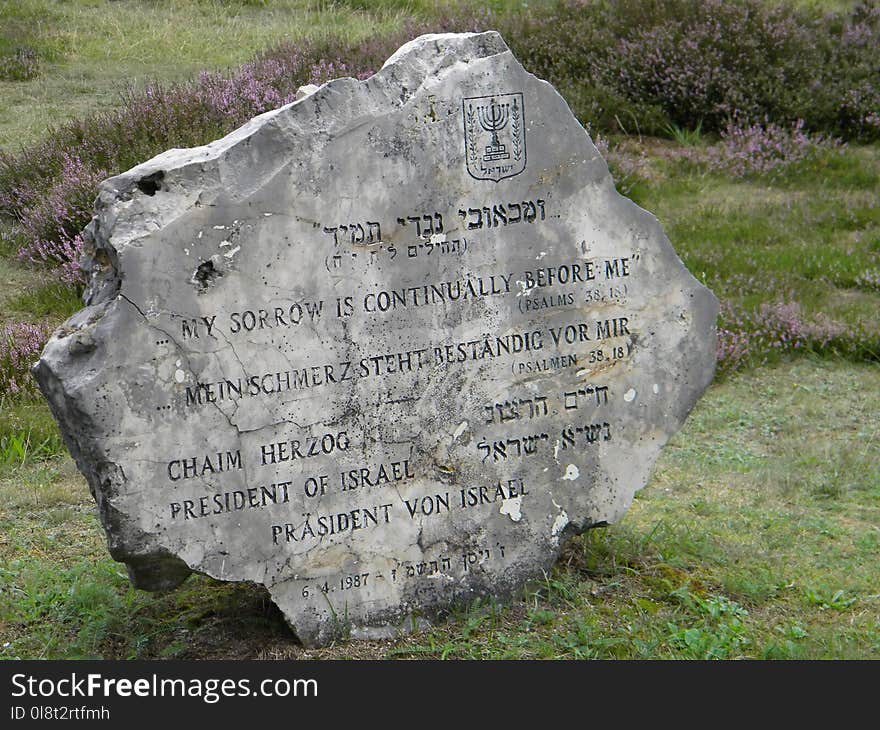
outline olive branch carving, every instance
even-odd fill
[[[476,129],[476,116],[474,112],[473,105],[469,103],[466,115],[466,130],[468,145],[468,152],[470,159],[472,165],[476,165],[477,160]]]
[[[515,160],[519,161],[522,155],[520,117],[520,112],[516,97],[514,97],[513,105],[511,114],[512,136],[512,142],[514,157]]]

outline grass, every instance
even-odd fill
[[[47,460],[59,455],[64,449],[60,439],[57,435],[52,435],[42,438],[29,431],[23,434],[15,433],[0,437],[0,466],[14,470],[29,464]]]
[[[880,146],[849,146],[843,154],[829,153],[777,177],[734,180],[681,161],[681,152],[712,142],[700,129],[669,128],[667,140],[633,137],[615,140],[622,164],[613,166],[619,187],[658,217],[687,266],[727,303],[749,312],[780,301],[797,301],[807,317],[828,316],[844,326],[859,346],[798,355],[785,351],[718,379],[662,455],[652,479],[621,522],[572,540],[554,570],[506,605],[485,601],[451,611],[448,620],[426,633],[392,642],[359,642],[310,651],[299,647],[262,588],[194,576],[170,594],[149,594],[131,589],[123,566],[110,560],[94,502],[63,446],[55,422],[42,402],[0,401],[0,658],[216,658],[524,658],[777,659],[874,658],[880,655],[880,426],[875,415],[880,411],[880,293],[869,273],[880,271]],[[0,81],[0,148],[36,143],[53,123],[113,104],[124,84],[188,78],[199,70],[232,67],[278,41],[320,35],[361,39],[400,25],[409,14],[430,15],[429,0],[371,2],[171,0],[162,3],[25,0],[0,6],[0,58],[25,45],[38,56],[37,76],[25,81]],[[77,296],[5,250],[0,251],[0,325],[19,320],[60,322],[80,307]],[[496,9],[514,9],[519,3],[498,1]]]

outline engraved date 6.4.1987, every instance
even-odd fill
[[[367,573],[344,574],[337,579],[328,579],[311,584],[304,585],[302,589],[302,598],[309,598],[319,592],[325,594],[366,587],[371,573]]]

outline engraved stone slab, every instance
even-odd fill
[[[423,36],[405,45],[371,79],[338,79],[202,148],[169,151],[103,184],[88,234],[86,307],[54,334],[34,372],[95,495],[113,557],[127,564],[134,585],[148,589],[171,589],[194,570],[224,580],[265,584],[304,644],[317,646],[340,636],[385,636],[414,627],[459,599],[509,595],[549,568],[570,535],[620,519],[647,478],[659,451],[707,386],[714,372],[716,298],[686,271],[654,217],[617,193],[603,158],[553,87],[523,70],[497,33]]]

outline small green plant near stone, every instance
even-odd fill
[[[539,583],[537,591],[533,594],[535,599],[570,606],[574,605],[578,599],[578,587],[576,577],[570,573],[561,571],[553,571],[549,573],[545,573],[543,581]]]
[[[349,640],[351,635],[351,621],[348,612],[347,604],[343,609],[341,614],[337,613],[333,606],[327,601],[331,611],[333,623],[332,631],[334,640],[343,642]]]
[[[744,621],[749,614],[741,605],[722,596],[717,595],[704,598],[690,591],[686,585],[671,593],[694,618],[690,626],[683,626],[677,621],[669,622],[668,626],[671,644],[684,652],[688,658],[699,659],[726,659],[739,657],[751,644]]]
[[[543,626],[552,624],[555,620],[556,614],[550,610],[542,609],[535,609],[529,613],[529,620],[535,624]]]
[[[704,140],[702,132],[702,120],[692,129],[685,127],[681,127],[673,123],[666,125],[665,130],[670,137],[683,147],[697,147],[701,145]]]
[[[56,422],[45,406],[39,402],[12,398],[8,395],[4,398],[0,398],[0,475],[20,470],[24,467],[44,462],[65,454],[66,450]]]
[[[50,459],[64,452],[64,446],[59,436],[51,435],[42,440],[32,439],[32,434],[29,432],[25,434],[9,434],[0,436],[0,467],[21,467],[26,464]]]
[[[805,600],[810,604],[816,606],[821,610],[829,610],[842,611],[851,607],[858,601],[857,597],[847,597],[845,590],[839,590],[829,593],[811,588],[807,588],[805,595]]]

